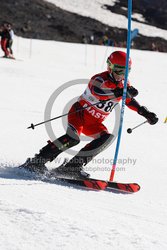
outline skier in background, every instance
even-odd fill
[[[116,104],[122,99],[126,60],[126,53],[119,51],[115,51],[107,58],[107,71],[95,75],[91,78],[85,91],[79,98],[77,102],[72,105],[68,115],[68,122],[67,131],[64,135],[52,142],[48,140],[48,144],[41,149],[33,158],[28,158],[26,162],[21,166],[31,171],[44,173],[47,169],[45,163],[49,161],[53,161],[60,153],[76,145],[80,142],[80,134],[82,133],[94,139],[84,147],[68,162],[66,162],[54,170],[55,174],[60,177],[63,176],[75,178],[82,178],[89,177],[89,174],[84,171],[84,166],[93,159],[96,155],[100,153],[112,143],[114,135],[110,134],[107,128],[103,123],[104,119],[108,116]],[[151,112],[145,107],[140,105],[134,98],[138,95],[138,90],[131,86],[128,79],[127,95],[126,100],[126,106],[146,118],[149,124],[153,125],[157,123],[158,119],[155,113]],[[131,69],[132,62],[129,58],[129,72]],[[81,109],[87,107],[85,110]]]
[[[6,26],[8,31],[10,35],[10,39],[8,39],[7,44],[7,48],[9,49],[10,55],[12,58],[13,56],[13,49],[12,48],[14,36],[14,32],[12,28],[12,26],[9,22]]]
[[[9,58],[14,59],[13,54],[12,48],[13,38],[14,33],[11,27],[11,24],[7,23],[4,23],[1,28],[0,34],[1,38],[1,49],[3,50],[4,54],[3,58]]]

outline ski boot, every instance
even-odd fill
[[[70,161],[68,163],[66,158],[62,165],[57,168],[53,169],[51,173],[54,177],[61,178],[79,179],[85,179],[90,177],[90,175],[86,172],[83,169],[83,164],[79,163],[74,163]]]
[[[50,162],[52,162],[59,154],[68,149],[78,144],[79,143],[79,139],[78,135],[72,134],[72,132],[68,129],[66,134],[64,135],[52,142],[48,140],[48,144],[42,148],[39,152],[39,154],[36,154],[34,158],[28,158],[24,164],[20,166],[20,168],[24,168],[32,172],[44,173],[47,172],[47,167],[46,169],[45,163]]]
[[[45,165],[46,162],[44,158],[37,156],[39,155],[34,155],[36,156],[32,158],[28,158],[24,164],[19,167],[19,168],[23,169],[22,168],[31,172],[34,172],[38,174],[43,174],[47,173],[48,170]]]

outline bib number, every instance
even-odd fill
[[[112,110],[114,103],[111,101],[105,102],[107,101],[101,101],[100,103],[96,105],[97,108],[101,110],[102,110],[107,113],[112,111]]]

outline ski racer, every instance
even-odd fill
[[[31,171],[44,173],[47,169],[45,163],[49,161],[53,161],[60,153],[76,145],[80,142],[80,136],[82,132],[85,135],[93,138],[93,140],[82,148],[69,162],[66,162],[59,167],[55,169],[55,172],[58,177],[64,176],[74,178],[82,178],[89,177],[89,174],[84,171],[84,166],[111,144],[115,135],[110,134],[103,122],[118,102],[122,99],[126,60],[126,53],[121,51],[115,51],[107,58],[107,71],[95,75],[91,78],[85,91],[72,106],[68,115],[68,124],[66,133],[54,141],[48,141],[48,144],[41,149],[33,158],[28,158],[26,162],[21,166]],[[153,125],[157,123],[158,119],[155,113],[149,111],[145,106],[141,106],[135,99],[138,94],[138,90],[131,86],[128,79],[127,95],[126,100],[126,106],[136,112],[140,115],[146,118],[149,124]],[[129,58],[129,72],[131,69],[132,62]]]

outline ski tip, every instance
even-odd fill
[[[139,184],[135,183],[137,191],[136,192],[140,190],[141,188]]]
[[[117,184],[120,190],[121,189],[123,191],[131,193],[138,192],[140,190],[140,186],[136,183],[132,183],[126,184],[117,183]]]

